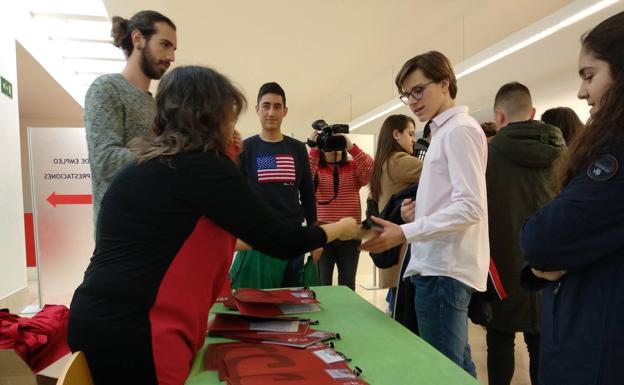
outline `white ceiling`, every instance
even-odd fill
[[[237,124],[246,136],[255,133],[260,129],[253,108],[258,87],[264,82],[277,81],[286,89],[289,114],[284,123],[284,131],[300,138],[308,135],[310,122],[323,117],[329,122],[347,122],[395,97],[394,75],[406,59],[431,49],[440,50],[457,64],[517,31],[568,4],[570,0],[441,0],[435,1],[413,0],[319,0],[312,2],[292,0],[269,0],[262,2],[247,0],[215,1],[169,0],[104,0],[109,15],[129,16],[142,9],[156,9],[170,17],[178,25],[178,48],[176,65],[195,64],[211,66],[227,75],[242,88],[249,100],[250,107]],[[624,9],[621,2],[536,44],[460,80],[458,102],[467,103],[482,120],[487,120],[492,98],[499,86],[510,80],[524,81],[541,100],[559,100],[577,86],[575,64],[580,34],[608,16]],[[27,76],[20,79],[20,107],[29,114],[64,113],[76,114],[75,105],[56,95],[51,101],[48,88],[41,87],[43,81]],[[379,120],[358,129],[357,133],[374,133],[381,124]],[[33,59],[21,54],[17,61]],[[410,114],[406,108],[395,112]]]
[[[254,1],[250,0],[210,1],[176,0],[146,1],[104,0],[109,15],[129,16],[142,9],[153,7],[170,17],[178,26],[178,43],[177,64],[198,64],[211,66],[226,74],[240,86],[246,94],[252,107],[241,118],[238,128],[247,133],[255,133],[260,129],[253,108],[259,86],[267,81],[278,81],[286,91],[289,114],[283,126],[285,132],[307,137],[311,121],[324,117],[328,122],[347,122],[395,96],[394,76],[404,61],[418,53],[431,49],[442,50],[455,64],[568,3],[564,0],[526,0],[522,1],[478,0],[387,0],[319,0],[310,2],[287,0]],[[508,15],[507,20],[501,20],[500,14]]]
[[[548,108],[565,105],[574,109],[583,120],[588,119],[588,109],[585,102],[577,99],[576,95],[580,82],[578,75],[577,63],[580,46],[580,37],[604,19],[616,13],[624,11],[624,3],[620,2],[550,36],[475,73],[462,78],[458,83],[459,90],[458,102],[470,105],[473,115],[481,121],[492,120],[493,99],[499,87],[508,81],[518,81],[528,86],[532,93],[534,105],[537,109],[538,116]]]
[[[48,120],[54,122],[82,121],[83,109],[46,71],[21,44],[16,43],[17,79],[19,90],[18,102],[21,119],[40,121]]]

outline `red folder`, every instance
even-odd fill
[[[217,369],[220,380],[266,374],[278,374],[317,371],[322,371],[326,369],[349,369],[343,358],[339,356],[330,348],[324,346],[305,349],[297,349],[279,345],[240,343],[223,343],[210,345],[206,351],[205,368],[209,370]]]
[[[368,385],[365,381],[358,377],[349,369],[326,369],[322,371],[310,371],[294,373],[278,373],[244,376],[246,377],[230,378],[227,379],[227,385],[338,385]]]
[[[224,305],[228,307],[235,306],[241,314],[260,317],[275,317],[292,314],[313,312],[320,311],[317,300],[313,291],[306,289],[288,289],[266,290],[259,289],[241,288],[234,292],[231,300],[228,298],[223,300]]]
[[[300,304],[319,303],[313,291],[308,289],[287,289],[267,290],[246,288],[242,288],[237,290],[233,293],[233,297],[240,302],[249,303],[283,304]]]
[[[205,370],[219,370],[219,367],[222,366],[223,362],[226,357],[233,357],[237,355],[247,355],[271,353],[276,351],[274,347],[268,345],[249,343],[235,343],[228,342],[224,343],[210,344],[206,351],[204,365]],[[221,377],[220,380],[224,380]]]
[[[349,369],[343,358],[339,356],[330,348],[296,349],[279,345],[262,345],[274,347],[274,351],[267,351],[259,353],[252,353],[234,354],[226,355],[223,360],[223,366],[219,366],[220,370],[224,370],[219,377],[226,378],[236,378],[262,374],[289,373],[294,373],[310,371],[322,371],[325,369]],[[327,354],[335,356],[329,358],[328,362],[321,357],[327,358]],[[327,352],[323,355],[317,355],[317,352]]]
[[[257,331],[276,332],[284,332],[289,331],[293,333],[305,333],[309,325],[309,320],[301,320],[297,318],[258,318],[250,317],[234,314],[230,314],[216,313],[214,319],[208,323],[208,330],[210,333],[233,332]]]
[[[320,307],[316,303],[300,304],[283,304],[261,303],[247,303],[239,301],[235,298],[237,308],[241,314],[249,316],[260,317],[277,317],[285,315],[307,313],[320,311]]]
[[[210,344],[207,349],[205,354],[204,369],[211,371],[218,370],[220,360],[222,362],[225,357],[237,354],[241,355],[248,354],[257,354],[276,351],[273,347],[260,344],[250,343],[225,342],[223,343]]]
[[[319,342],[334,338],[336,338],[337,333],[322,331],[318,331],[313,329],[309,329],[304,333],[278,333],[256,332],[227,332],[221,333],[221,336],[225,338],[236,339],[246,342],[258,342],[270,344],[276,344],[299,348],[304,348]]]

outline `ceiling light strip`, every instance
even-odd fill
[[[99,76],[104,75],[109,73],[98,71],[74,71],[76,75],[92,75]]]
[[[109,38],[94,39],[78,38],[64,38],[50,37],[49,39],[54,42],[70,42],[83,43],[104,44],[112,44],[113,40]]]
[[[398,98],[396,98],[378,107],[355,119],[349,123],[350,131],[351,131],[391,112],[394,111],[404,105]]]
[[[533,44],[581,20],[618,2],[620,0],[602,0],[590,6],[580,10],[567,17],[560,15],[551,15],[518,32],[513,34],[507,38],[465,61],[455,67],[458,79],[482,68]],[[560,10],[562,14],[569,13],[565,6]],[[527,32],[533,30],[540,30],[537,33],[531,34]],[[569,7],[574,9],[576,4],[572,4]]]
[[[108,17],[104,16],[89,15],[77,14],[53,13],[47,12],[30,12],[32,18],[36,19],[39,18],[44,18],[64,20],[68,21],[75,20],[87,21],[108,22],[111,20]]]
[[[455,67],[457,79],[479,70],[547,37],[554,33],[612,5],[619,2],[619,0],[602,0],[587,6],[590,1],[584,0],[577,0],[569,5],[531,25],[466,60]],[[375,120],[384,115],[394,111],[404,104],[395,98],[396,101],[387,102],[355,119],[349,123],[351,131]],[[540,32],[532,34],[537,28]],[[585,7],[580,10],[576,10],[580,7]],[[528,38],[522,37],[530,34]],[[571,16],[569,12],[574,12]]]
[[[67,55],[62,57],[65,60],[80,60],[99,61],[103,61],[122,62],[126,63],[126,60],[124,59],[108,57],[98,57],[76,56],[71,56]]]

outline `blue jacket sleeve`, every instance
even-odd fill
[[[584,171],[571,180],[561,193],[539,212],[528,219],[521,229],[520,240],[529,264],[533,268],[544,271],[579,269],[624,250],[624,172],[622,168],[622,156],[617,156],[621,167],[614,177],[606,181],[596,181],[589,178]]]

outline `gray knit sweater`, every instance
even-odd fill
[[[129,140],[147,133],[154,113],[154,100],[150,93],[140,90],[130,83],[120,74],[108,74],[98,77],[91,85],[85,97],[84,118],[92,178],[94,220],[97,224],[97,217],[103,196],[109,184],[117,172],[133,158],[128,146]]]

